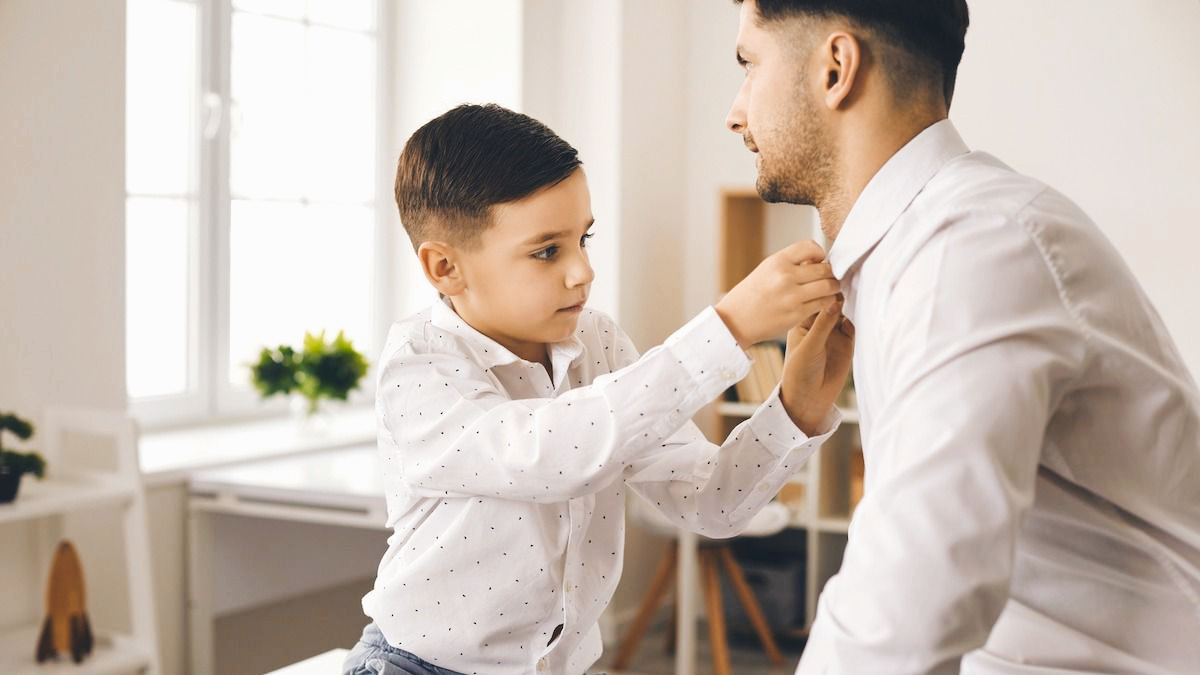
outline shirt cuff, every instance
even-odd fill
[[[751,361],[713,307],[709,306],[663,342],[677,358],[680,364],[700,386],[700,390],[720,392],[744,378],[749,373]]]
[[[781,388],[777,385],[772,393],[751,417],[749,427],[764,447],[777,456],[782,456],[801,446],[822,444],[831,437],[843,420],[842,412],[835,406],[831,406],[829,411],[818,427],[821,431],[811,438],[798,428],[787,413],[779,396]]]

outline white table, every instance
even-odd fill
[[[192,675],[211,675],[214,671],[213,623],[220,615],[261,605],[344,581],[373,575],[384,549],[386,512],[380,464],[374,444],[258,461],[224,468],[196,471],[189,480],[189,588],[190,658]],[[313,545],[313,536],[320,536],[320,545]]]
[[[335,675],[341,672],[341,668],[349,649],[333,649],[300,662],[270,672],[264,675]]]
[[[383,551],[369,548],[366,560],[347,561],[349,547],[326,542],[310,550],[326,556],[299,567],[288,561],[287,575],[280,575],[277,561],[255,559],[255,547],[245,543],[262,544],[255,538],[275,534],[263,531],[262,522],[254,529],[235,529],[218,537],[215,520],[228,517],[282,523],[316,524],[376,533],[384,529],[386,510],[382,482],[382,469],[375,444],[371,444],[257,461],[235,466],[194,472],[190,478],[189,563],[190,662],[192,675],[213,675],[213,623],[219,615],[275,600],[308,588],[317,588],[339,572],[373,572]],[[696,602],[693,592],[677,593],[678,610],[675,675],[690,675],[695,672],[696,632]],[[693,589],[698,585],[697,535],[684,532],[678,538],[680,556],[676,588]],[[324,537],[337,536],[337,529],[324,533]]]

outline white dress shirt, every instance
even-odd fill
[[[1196,387],[1158,316],[1117,252],[1080,210],[1058,192],[1016,173],[988,154],[970,152],[948,120],[925,129],[881,168],[856,201],[829,255],[847,298],[846,313],[857,326],[855,372],[866,470],[865,495],[853,515],[842,567],[825,587],[798,673],[899,674],[912,673],[1200,673],[1200,417]]]
[[[615,591],[622,567],[626,484],[679,526],[713,537],[733,536],[745,526],[828,435],[810,439],[794,426],[775,394],[720,447],[707,442],[690,418],[748,372],[749,360],[711,307],[640,359],[633,344],[608,316],[585,309],[574,338],[551,346],[553,381],[542,365],[527,362],[465,324],[445,303],[393,325],[381,361],[377,406],[389,525],[394,531],[363,607],[390,643],[437,665],[467,674],[528,675],[535,673],[581,675],[602,653],[597,621]],[[832,411],[825,426],[835,427],[839,416]]]

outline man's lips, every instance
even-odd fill
[[[578,304],[566,307],[561,308],[557,311],[562,312],[578,312],[582,311],[584,304],[587,301],[583,301]]]

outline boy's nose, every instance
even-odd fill
[[[595,276],[594,271],[586,254],[581,252],[576,261],[571,267],[569,271],[566,279],[568,287],[575,287],[589,284],[593,281]]]

